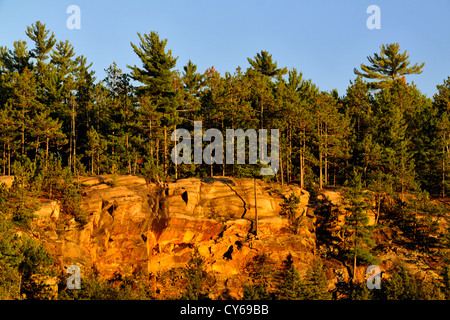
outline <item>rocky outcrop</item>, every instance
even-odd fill
[[[3,182],[8,188],[11,187],[14,180],[14,176],[0,176],[0,186]]]
[[[140,178],[129,176],[100,176],[95,177],[79,177],[77,181],[82,189],[82,207],[87,216],[87,224],[80,224],[60,210],[59,204],[55,201],[43,201],[42,206],[34,222],[34,233],[52,254],[61,270],[74,263],[86,269],[95,268],[102,277],[112,277],[115,273],[125,274],[142,271],[148,274],[153,274],[184,266],[189,259],[193,248],[197,247],[206,260],[207,271],[214,275],[218,289],[239,296],[232,283],[243,283],[231,279],[240,275],[243,269],[256,255],[267,253],[275,261],[280,264],[290,256],[300,271],[306,271],[314,256],[315,244],[314,216],[311,210],[307,210],[309,194],[295,186],[281,188],[277,185],[256,181],[256,202],[254,179],[215,178],[199,179],[183,179],[164,185],[151,184]],[[293,193],[300,197],[299,224],[296,235],[292,232],[288,218],[280,214],[284,197]],[[258,224],[255,218],[257,210]]]
[[[117,274],[126,275],[142,272],[153,279],[178,268],[185,267],[195,246],[205,259],[207,271],[214,283],[211,298],[242,298],[242,284],[248,281],[242,270],[259,255],[266,254],[275,262],[274,270],[279,270],[286,260],[292,261],[301,274],[305,274],[316,256],[322,259],[331,290],[337,289],[339,282],[348,282],[354,272],[342,256],[343,248],[342,229],[347,213],[340,190],[323,190],[311,200],[309,193],[294,185],[282,187],[278,184],[273,184],[251,179],[239,179],[224,177],[197,179],[181,179],[164,185],[148,183],[144,179],[132,176],[98,176],[94,177],[80,177],[75,181],[80,185],[82,197],[82,207],[87,217],[87,223],[81,224],[62,210],[60,204],[53,200],[42,200],[42,205],[35,218],[31,229],[34,237],[45,246],[54,257],[57,265],[62,271],[70,265],[77,264],[84,270],[95,269],[101,277],[110,278]],[[387,278],[396,264],[401,260],[408,269],[425,277],[437,278],[438,262],[433,256],[403,248],[399,244],[402,238],[401,232],[398,227],[386,225],[374,233],[381,270]],[[294,224],[281,210],[283,203],[292,193],[300,198],[299,208],[294,216]],[[162,299],[180,292],[169,292],[176,287],[155,284],[156,297]],[[359,266],[356,272],[358,281],[365,281],[365,266]],[[373,225],[374,221],[373,213],[369,209],[368,214]]]

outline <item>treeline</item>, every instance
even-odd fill
[[[203,128],[280,129],[280,168],[274,179],[283,183],[297,182],[306,188],[345,184],[355,169],[362,172],[364,186],[382,183],[384,188],[402,196],[407,192],[425,190],[431,194],[444,196],[448,193],[450,125],[448,115],[450,103],[450,78],[437,87],[439,92],[432,99],[424,95],[412,84],[406,83],[404,75],[420,73],[423,65],[410,67],[407,52],[400,52],[398,44],[382,45],[380,54],[369,57],[370,66],[361,65],[362,72],[355,69],[357,76],[341,97],[335,89],[331,92],[320,91],[318,87],[295,69],[279,68],[268,52],[262,51],[253,58],[248,58],[249,66],[245,71],[239,67],[232,73],[220,74],[212,67],[201,73],[191,61],[179,71],[175,69],[177,60],[166,47],[167,39],[160,39],[158,33],[139,34],[140,43],[130,45],[142,62],[141,66],[129,66],[129,72],[123,71],[114,63],[106,70],[106,79],[96,82],[95,73],[86,57],[77,55],[69,41],[60,41],[39,21],[27,28],[26,33],[32,44],[30,48],[26,41],[15,41],[12,48],[0,47],[0,173],[14,175],[13,162],[18,161],[57,158],[75,174],[142,174],[154,180],[213,175],[254,176],[256,166],[242,165],[174,165],[169,155],[174,146],[169,137],[175,128],[193,129],[193,120],[203,120]],[[367,82],[363,78],[377,80]]]

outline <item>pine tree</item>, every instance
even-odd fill
[[[20,74],[26,69],[31,70],[33,69],[33,64],[30,60],[31,58],[30,51],[28,50],[26,41],[15,41],[13,44],[14,50],[8,49],[5,47],[0,47],[0,63],[2,64],[2,68],[6,69],[10,73],[16,72]]]
[[[206,275],[205,264],[205,260],[199,252],[197,247],[195,247],[190,259],[187,264],[183,272],[187,280],[186,292],[182,294],[181,298],[189,300],[201,300],[207,298],[208,292],[204,290],[204,282]]]
[[[46,25],[41,23],[40,21],[37,21],[31,25],[27,27],[26,34],[35,44],[35,48],[30,51],[30,57],[36,59],[36,70],[38,75],[42,77],[45,74],[47,65],[46,61],[49,59],[49,54],[53,48],[56,42],[53,32],[49,35],[50,31],[46,29]],[[40,87],[44,84],[42,80],[39,83]]]
[[[8,84],[11,94],[8,102],[12,109],[14,109],[14,117],[20,129],[21,139],[21,156],[27,156],[27,142],[30,137],[30,129],[33,125],[35,116],[39,113],[43,106],[39,102],[36,87],[36,80],[32,72],[28,69],[24,69],[22,74],[15,72],[11,74]]]
[[[292,107],[289,111],[293,117],[292,124],[293,128],[293,138],[297,145],[298,155],[298,162],[300,186],[303,190],[306,186],[305,181],[307,166],[307,162],[313,163],[314,159],[311,148],[311,134],[314,130],[313,109],[314,102],[318,93],[318,88],[308,80],[303,80],[303,75],[294,68],[288,73],[288,86],[293,90],[295,90],[297,97],[293,97],[293,103]]]
[[[328,185],[330,181],[329,168],[331,163],[334,168],[334,176],[336,176],[337,166],[339,159],[345,159],[349,157],[349,152],[348,143],[346,139],[350,133],[350,125],[349,118],[339,112],[339,105],[337,100],[327,92],[321,92],[316,98],[314,108],[315,136],[314,136],[317,147],[319,170],[319,189],[322,189],[324,184]]]
[[[367,212],[372,207],[365,198],[366,196],[362,187],[361,174],[355,172],[350,188],[345,194],[345,201],[347,205],[346,210],[349,212],[345,219],[345,223],[342,227],[346,235],[346,243],[348,243],[348,248],[346,254],[346,256],[353,261],[353,283],[356,284],[356,269],[358,260],[364,263],[375,264],[379,261],[373,256],[370,251],[374,244],[373,240],[371,238],[372,234]]]
[[[291,266],[285,275],[283,281],[280,286],[278,294],[278,299],[285,300],[297,300],[303,298],[303,289],[304,285],[300,276],[294,265]]]
[[[172,50],[165,51],[167,39],[161,40],[157,32],[151,31],[151,33],[142,35],[138,33],[140,44],[137,46],[131,43],[133,49],[140,59],[142,63],[142,68],[135,66],[128,66],[131,70],[131,77],[135,80],[143,84],[137,88],[138,95],[141,97],[145,95],[151,98],[152,104],[156,105],[156,111],[161,114],[161,122],[163,133],[163,160],[164,172],[167,176],[168,164],[168,137],[167,130],[178,124],[177,106],[178,92],[174,84],[174,73],[172,70],[176,64],[177,58],[172,57]]]
[[[449,177],[448,179],[449,172],[448,167],[450,163],[450,119],[449,115],[450,109],[450,77],[445,80],[443,84],[437,86],[438,92],[434,97],[433,104],[438,111],[438,115],[439,119],[436,128],[437,141],[439,141],[439,151],[435,150],[440,153],[440,160],[437,165],[440,167],[441,184],[441,188],[440,192],[442,197],[446,197],[446,192],[449,188]]]
[[[345,111],[350,117],[352,131],[351,142],[352,147],[350,160],[353,166],[363,170],[363,176],[364,186],[367,186],[368,172],[375,169],[380,165],[381,155],[381,149],[379,145],[373,138],[374,118],[373,114],[372,97],[369,92],[369,86],[359,75],[354,82],[350,81],[350,85],[347,89],[346,95],[343,102]]]
[[[15,113],[11,104],[6,104],[2,110],[0,108],[0,135],[2,143],[2,151],[3,174],[11,175],[11,166],[12,164],[11,159],[13,154],[20,144],[17,138],[20,136],[20,132],[21,126],[19,121],[15,115]]]
[[[52,143],[57,146],[63,145],[67,143],[66,139],[66,135],[62,131],[62,123],[57,119],[52,119],[49,115],[49,111],[42,111],[33,119],[35,124],[30,130],[30,135],[36,139],[35,144],[35,152],[37,156],[41,142],[45,147],[45,161],[47,161],[49,156],[49,148]]]
[[[370,64],[368,65],[361,64],[361,71],[354,69],[354,73],[365,78],[378,80],[378,82],[370,82],[371,87],[378,89],[383,88],[392,81],[405,75],[414,74],[420,74],[425,63],[418,65],[417,63],[410,67],[409,56],[405,50],[402,54],[398,43],[392,43],[390,44],[383,44],[380,48],[380,54],[374,53],[373,57],[367,57]]]
[[[417,151],[412,148],[413,144],[413,138],[412,121],[414,117],[413,111],[415,108],[414,98],[410,93],[406,84],[401,81],[396,80],[387,88],[377,95],[374,108],[377,128],[375,130],[377,136],[373,138],[379,145],[381,149],[381,164],[384,171],[392,176],[394,180],[394,189],[403,201],[407,192],[417,190],[418,187],[416,177],[414,156]]]
[[[54,102],[52,111],[56,113],[63,122],[64,133],[69,137],[68,164],[71,171],[75,165],[76,152],[75,150],[76,146],[75,135],[76,99],[75,92],[76,86],[74,73],[75,71],[75,63],[74,59],[75,54],[73,46],[67,41],[61,41],[56,44],[51,55],[51,69],[50,73],[52,78],[51,83],[52,98]]]
[[[308,269],[306,276],[304,280],[305,285],[304,290],[304,299],[311,300],[328,300],[331,298],[331,294],[328,291],[328,283],[323,267],[323,262],[319,259],[315,259],[311,268]]]
[[[247,57],[247,59],[252,69],[266,76],[270,77],[274,77],[279,75],[283,75],[287,73],[287,68],[283,68],[281,69],[277,68],[277,62],[272,60],[272,55],[267,52],[268,51],[261,50],[261,52],[256,55],[253,60]]]
[[[263,253],[254,257],[253,261],[247,264],[245,268],[253,282],[243,285],[244,292],[243,295],[243,300],[268,300],[271,296],[270,287],[270,283],[274,275],[273,268],[275,262],[272,260],[268,254]]]

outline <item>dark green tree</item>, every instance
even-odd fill
[[[361,174],[355,172],[351,184],[344,197],[348,214],[345,218],[345,222],[342,228],[345,232],[346,244],[346,256],[353,262],[353,278],[352,282],[356,285],[356,269],[358,260],[363,263],[376,264],[379,260],[371,254],[371,249],[374,245],[374,242],[372,238],[372,228],[369,224],[369,220],[367,214],[367,210],[371,209],[372,205],[368,203],[366,196],[362,187]]]
[[[152,104],[156,106],[156,110],[161,116],[161,125],[163,133],[163,164],[165,176],[167,175],[168,165],[168,129],[178,124],[177,104],[179,92],[174,84],[174,71],[172,71],[176,64],[177,58],[173,58],[171,49],[166,52],[167,39],[160,40],[158,32],[151,31],[151,33],[142,35],[138,33],[140,41],[139,47],[131,42],[132,48],[142,62],[142,68],[135,66],[128,66],[131,70],[131,76],[133,80],[139,81],[142,85],[137,88],[138,97],[148,96]]]
[[[181,298],[189,300],[196,300],[207,299],[208,293],[204,288],[206,274],[205,265],[205,261],[203,257],[199,252],[197,247],[195,247],[191,255],[191,258],[188,262],[186,266],[183,270],[183,272],[187,280],[187,284],[186,291],[182,294]]]
[[[361,71],[354,69],[354,73],[359,76],[369,79],[379,80],[378,81],[369,83],[372,88],[378,89],[383,88],[392,81],[405,75],[414,74],[420,74],[425,63],[418,65],[417,63],[410,67],[409,56],[405,50],[402,54],[398,43],[393,43],[389,44],[383,44],[380,48],[380,53],[374,53],[373,57],[368,56],[367,58],[370,64],[368,65],[361,64]]]

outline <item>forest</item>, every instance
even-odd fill
[[[37,197],[60,199],[66,212],[72,212],[79,222],[85,219],[79,207],[80,196],[73,178],[82,175],[118,174],[138,175],[157,183],[191,177],[227,176],[241,178],[250,177],[283,184],[296,184],[309,191],[332,187],[346,187],[350,217],[347,222],[347,231],[355,233],[353,256],[370,261],[371,257],[364,214],[366,203],[364,190],[370,190],[380,214],[390,212],[406,233],[411,233],[418,246],[424,250],[436,244],[448,249],[450,241],[449,229],[439,234],[435,219],[448,216],[450,184],[450,77],[435,85],[438,93],[428,98],[408,78],[419,77],[425,66],[424,62],[411,62],[406,50],[397,43],[380,44],[380,51],[355,63],[355,78],[350,82],[345,92],[323,91],[297,69],[279,66],[270,53],[263,50],[248,58],[248,65],[221,74],[212,66],[204,71],[198,70],[194,61],[180,67],[164,39],[155,31],[145,34],[138,33],[140,43],[131,43],[130,48],[140,58],[140,65],[127,65],[127,70],[121,70],[114,61],[106,70],[106,79],[97,79],[89,58],[77,54],[69,41],[60,41],[38,20],[24,31],[28,39],[14,42],[12,49],[0,46],[0,174],[17,177],[11,190],[0,187],[1,236],[0,243],[1,277],[5,277],[7,265],[25,278],[30,277],[33,266],[49,264],[43,248],[25,241],[15,247],[10,242],[13,225],[25,225],[30,221]],[[175,143],[169,138],[176,128],[194,129],[194,121],[202,121],[203,129],[279,129],[280,166],[275,176],[260,176],[258,164],[174,164],[170,156]],[[7,252],[29,252],[27,257],[11,259]],[[295,270],[289,270],[286,276],[298,278]],[[256,288],[250,288],[250,297],[254,297]]]

